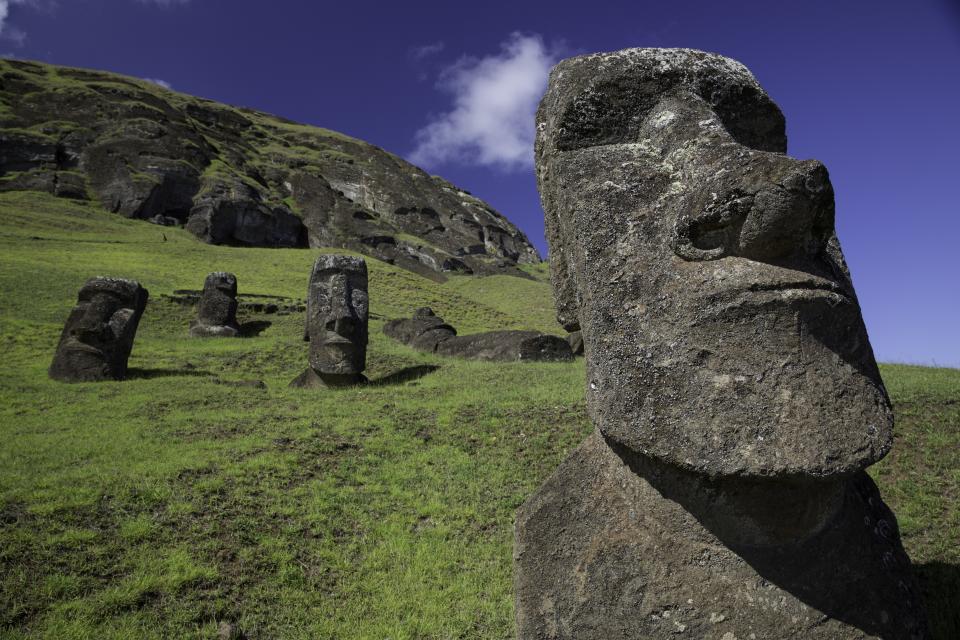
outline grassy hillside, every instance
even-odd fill
[[[223,623],[250,638],[507,638],[513,636],[511,576],[512,518],[517,507],[591,429],[583,414],[583,361],[572,364],[495,364],[462,362],[419,354],[381,336],[382,321],[428,304],[464,333],[501,327],[534,328],[558,333],[542,268],[532,268],[536,281],[508,277],[454,278],[442,285],[370,259],[371,333],[367,373],[378,385],[322,393],[286,388],[307,363],[301,315],[240,317],[270,324],[258,337],[232,340],[189,340],[185,331],[193,310],[163,301],[159,294],[200,286],[210,270],[234,271],[242,291],[302,298],[315,251],[229,248],[203,245],[185,232],[127,220],[87,205],[35,194],[0,194],[0,338],[5,358],[0,384],[0,638],[215,638]],[[896,449],[873,473],[900,518],[904,539],[928,589],[940,639],[960,637],[955,603],[960,593],[960,371],[886,365],[882,370],[898,410]],[[137,277],[152,294],[131,358],[132,379],[121,383],[63,385],[46,379],[46,370],[64,320],[84,279],[95,274]],[[405,380],[398,373],[423,365],[440,367],[425,376]]]

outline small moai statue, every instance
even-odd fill
[[[291,386],[313,388],[341,387],[365,383],[367,379],[363,375],[368,337],[368,318],[369,308],[367,267],[363,258],[341,255],[320,255],[315,262],[308,282],[306,319],[304,339],[309,341],[309,367],[299,376],[291,382]]]
[[[930,634],[921,595],[892,514],[865,469],[887,455],[893,441],[893,415],[834,228],[834,195],[823,164],[786,156],[785,118],[744,65],[719,55],[684,49],[634,49],[570,58],[554,67],[536,117],[535,162],[546,225],[558,318],[568,331],[583,331],[588,414],[597,429],[518,510],[514,546],[516,627],[520,640],[637,638],[654,639],[927,640]]]
[[[127,372],[128,360],[140,319],[146,307],[149,292],[134,280],[103,277],[96,277],[88,280],[79,291],[78,299],[65,324],[48,374],[53,379],[65,382],[78,382],[125,379]]]
[[[235,274],[224,272],[213,272],[206,277],[202,294],[198,307],[197,319],[190,323],[190,335],[198,337],[235,337],[239,335],[239,326],[237,322],[236,315],[238,305],[237,298],[237,280]]]

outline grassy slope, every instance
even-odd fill
[[[557,331],[542,269],[533,268],[539,282],[506,277],[454,279],[441,285],[369,259],[372,323],[367,375],[381,380],[406,367],[432,363],[441,369],[413,381],[322,393],[285,388],[307,362],[299,315],[240,318],[273,322],[259,337],[235,340],[190,340],[184,335],[192,310],[161,301],[158,294],[199,286],[208,271],[235,271],[242,291],[301,297],[314,251],[240,249],[202,245],[184,232],[121,219],[86,205],[21,193],[0,195],[0,335],[6,360],[0,381],[0,637],[98,638],[215,637],[220,622],[231,621],[251,637],[386,638],[506,638],[512,635],[511,551],[513,512],[590,429],[582,404],[583,364],[504,365],[463,362],[421,355],[381,336],[382,320],[428,304],[465,333],[504,326]],[[900,516],[905,542],[928,586],[941,585],[941,600],[933,603],[942,639],[960,636],[960,624],[946,603],[960,595],[960,404],[960,372],[889,365],[883,371],[899,413],[897,448],[874,472],[888,500]],[[64,319],[83,280],[93,274],[136,276],[153,294],[131,360],[134,378],[122,383],[64,385],[48,381],[45,371]],[[250,379],[264,380],[266,389],[223,384]]]

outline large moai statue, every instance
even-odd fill
[[[68,317],[48,373],[51,378],[66,382],[121,380],[126,376],[128,360],[139,322],[147,303],[148,291],[134,280],[100,277],[88,279],[79,292],[77,304]]]
[[[928,639],[929,633],[918,587],[892,515],[864,469],[882,458],[891,447],[893,418],[834,229],[833,191],[823,164],[787,157],[784,116],[744,66],[730,59],[692,50],[635,49],[566,59],[554,68],[537,116],[536,168],[545,215],[558,317],[569,331],[582,330],[586,358],[588,411],[596,430],[518,511],[515,534],[516,621],[519,639],[694,638],[716,640]]]
[[[190,335],[200,337],[235,337],[239,335],[240,330],[236,315],[238,305],[237,298],[237,280],[235,274],[224,272],[213,272],[206,277],[198,309],[197,319],[191,322],[190,329]]]
[[[368,336],[368,314],[369,310],[367,269],[365,261],[358,257],[338,255],[321,255],[315,262],[309,279],[307,295],[307,314],[304,339],[310,342],[308,369],[290,383],[293,387],[332,387],[353,385],[367,382],[363,374]]]

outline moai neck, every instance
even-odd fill
[[[608,447],[634,472],[641,476],[664,497],[678,503],[728,546],[775,546],[801,543],[822,531],[842,507],[847,478],[814,479],[802,477],[770,478],[711,477],[682,469],[633,452],[605,438]],[[677,535],[684,535],[684,531],[678,530]]]

